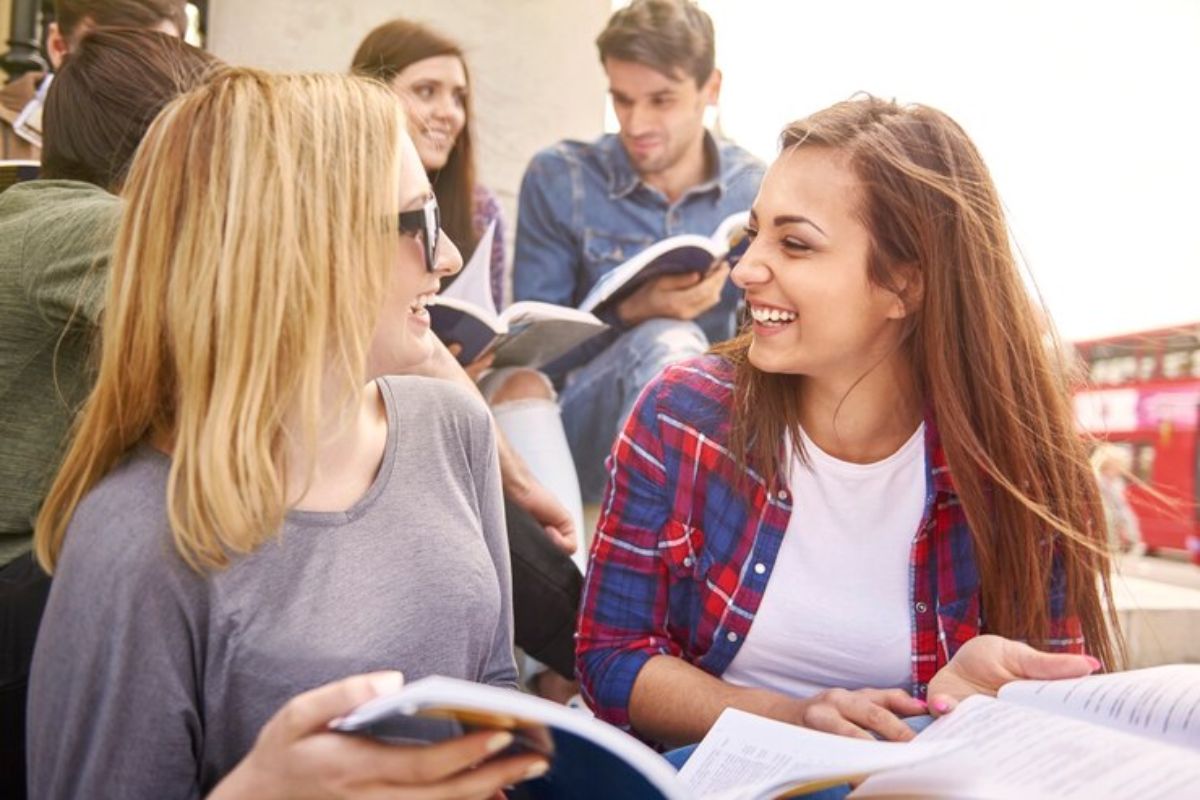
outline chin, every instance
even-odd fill
[[[448,161],[451,150],[443,150],[432,148],[427,146],[419,150],[419,156],[423,166],[427,172],[432,172],[443,168]]]
[[[800,374],[799,365],[785,354],[778,351],[766,348],[756,342],[751,342],[747,355],[747,359],[752,366],[761,372],[772,374]]]

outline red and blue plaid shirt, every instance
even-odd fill
[[[741,468],[728,446],[733,392],[733,367],[719,356],[705,356],[669,367],[644,390],[608,460],[610,478],[592,548],[577,636],[577,667],[585,700],[600,718],[630,731],[628,707],[634,681],[645,662],[659,654],[681,658],[717,677],[723,674],[745,640],[768,583],[793,508],[784,475],[769,487],[753,466]],[[912,695],[924,698],[928,682],[962,644],[985,630],[972,537],[959,503],[932,418],[926,418],[926,506],[911,549]],[[1050,649],[1083,652],[1083,640],[1078,619],[1065,613],[1064,575],[1057,567],[1052,581]]]

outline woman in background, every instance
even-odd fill
[[[470,79],[461,46],[429,27],[400,18],[377,26],[361,43],[353,57],[352,72],[384,81],[404,102],[408,113],[408,130],[437,197],[444,229],[465,255],[473,253],[487,227],[495,222],[489,261],[489,280],[495,308],[502,308],[507,277],[504,240],[504,225],[498,202],[492,192],[476,180]]]

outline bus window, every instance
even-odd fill
[[[1142,381],[1148,381],[1154,378],[1157,371],[1157,360],[1155,356],[1151,355],[1143,355],[1138,360],[1138,379]]]

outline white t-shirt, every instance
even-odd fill
[[[926,487],[924,429],[923,423],[902,447],[886,459],[868,465],[842,461],[820,450],[805,434],[802,441],[811,464],[805,467],[793,453],[789,459],[793,510],[763,598],[744,643],[722,677],[733,684],[771,689],[802,698],[829,688],[910,688],[911,676],[910,551],[924,512]]]

